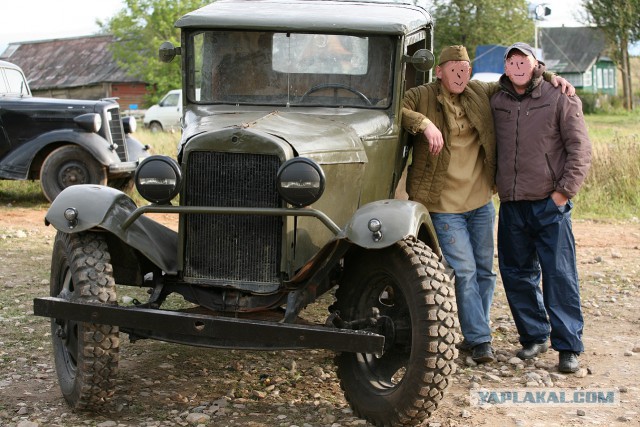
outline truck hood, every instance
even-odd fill
[[[311,157],[321,163],[366,162],[363,140],[386,134],[392,125],[390,118],[385,111],[350,109],[344,109],[337,113],[335,109],[308,109],[300,112],[288,111],[258,111],[244,112],[222,111],[212,112],[208,110],[205,116],[202,111],[187,111],[185,118],[185,128],[183,134],[183,143],[193,136],[209,131],[232,127],[253,129],[273,135],[287,142],[300,156]]]

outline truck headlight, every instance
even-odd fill
[[[302,157],[298,157],[286,161],[279,169],[277,175],[277,181],[278,191],[281,197],[287,202],[296,207],[301,207],[310,205],[318,200],[323,193],[325,186],[325,178],[324,173],[320,166],[312,160]]]
[[[95,113],[89,113],[83,114],[78,116],[74,118],[74,122],[78,124],[82,128],[90,132],[97,133],[100,129],[102,125],[102,119],[100,115]]]
[[[162,155],[153,155],[142,160],[136,170],[134,180],[136,188],[140,195],[145,199],[153,203],[160,204],[167,204],[179,193],[182,182],[182,173],[179,165],[173,158]]]

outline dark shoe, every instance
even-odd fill
[[[473,347],[472,352],[472,359],[477,363],[484,363],[495,362],[495,357],[491,345],[488,341],[487,343],[482,343]]]
[[[565,373],[573,373],[579,371],[579,365],[578,354],[570,351],[560,351],[559,358],[559,364],[558,371]]]
[[[462,351],[468,351],[472,350],[473,346],[465,339],[463,339],[463,341],[457,344],[456,345],[457,348]]]
[[[546,342],[544,343],[532,343],[523,345],[523,349],[519,351],[516,355],[519,358],[523,360],[532,359],[537,356],[541,353],[547,352],[548,346]]]

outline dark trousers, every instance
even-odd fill
[[[582,334],[584,322],[581,308],[575,250],[575,244],[571,223],[571,210],[573,206],[571,200],[563,207],[557,207],[551,198],[545,200],[506,202],[500,204],[498,231],[498,251],[500,271],[508,301],[522,344],[543,343],[550,337],[552,348],[558,351],[583,352]]]

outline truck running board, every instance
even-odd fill
[[[385,337],[371,332],[333,328],[325,326],[304,325],[221,317],[164,310],[101,304],[99,303],[73,302],[54,297],[34,298],[34,314],[40,316],[82,322],[119,326],[122,332],[130,334],[132,339],[151,338],[165,341],[211,348],[259,350],[312,349],[324,349],[343,352],[382,354]]]

